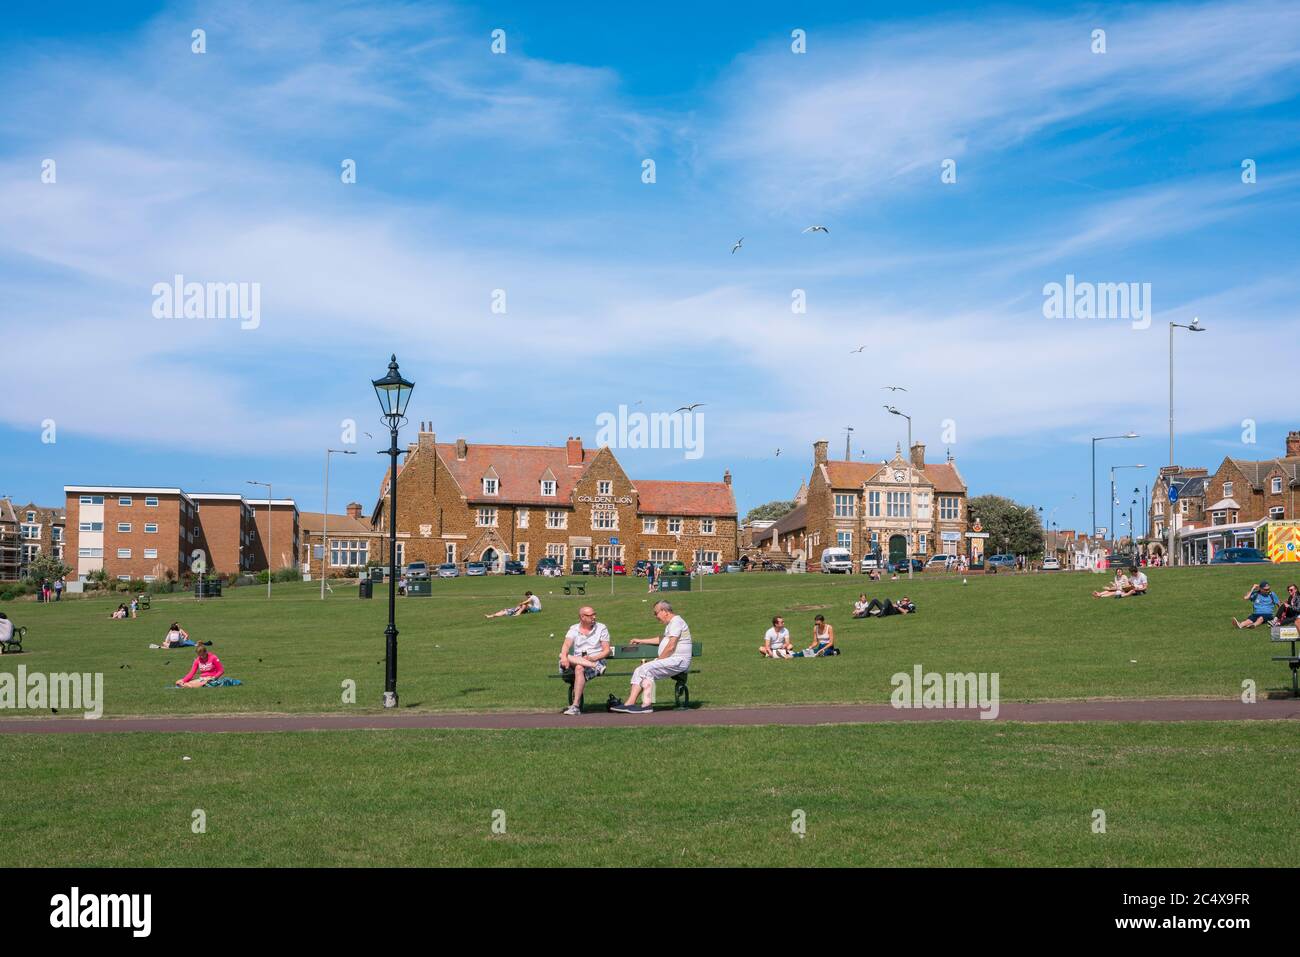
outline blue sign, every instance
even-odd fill
[[[619,544],[619,540],[616,538],[611,538],[610,540],[610,544],[616,546]]]
[[[1178,487],[1170,483],[1168,494],[1168,498],[1171,503],[1176,503],[1179,499],[1179,494]]]

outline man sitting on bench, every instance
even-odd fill
[[[659,678],[669,678],[689,670],[693,654],[691,634],[688,625],[679,615],[675,614],[669,602],[661,600],[655,603],[653,610],[655,617],[665,626],[662,638],[637,638],[630,641],[631,645],[658,644],[658,654],[656,658],[644,662],[632,672],[630,694],[625,704],[612,706],[610,710],[618,713],[641,714],[652,713],[653,707],[635,704],[637,697],[644,692],[652,693],[655,680]]]
[[[539,597],[526,590],[524,599],[518,605],[503,609],[491,614],[485,614],[485,618],[507,617],[530,613],[536,613],[541,611],[541,603]]]
[[[15,629],[12,621],[8,619],[6,613],[0,612],[0,644],[7,644],[13,641]]]
[[[581,714],[581,702],[586,682],[602,674],[606,666],[604,660],[611,654],[610,637],[606,626],[596,621],[596,614],[592,606],[583,606],[579,611],[579,622],[570,627],[566,635],[559,657],[560,672],[564,677],[573,676],[573,696],[571,705],[562,713],[573,716]]]

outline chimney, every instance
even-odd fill
[[[422,421],[417,437],[417,443],[419,448],[432,450],[436,444],[436,435],[432,428],[432,423],[423,423]]]
[[[732,477],[730,471],[726,470],[723,477],[723,483],[729,487],[732,483]]]
[[[814,465],[825,464],[828,460],[828,440],[819,440],[814,443]]]
[[[925,445],[920,442],[914,442],[911,448],[911,462],[914,468],[923,469],[925,464]]]
[[[467,441],[463,438],[458,438],[456,441],[456,459],[463,462],[467,457]]]
[[[581,437],[567,437],[566,445],[567,465],[581,465],[583,460],[583,450]]]
[[[357,519],[361,518],[363,508],[361,504],[356,502],[352,502],[347,505],[346,509],[346,513],[350,518]]]
[[[1290,431],[1287,436],[1286,443],[1286,457],[1300,457],[1300,431]]]

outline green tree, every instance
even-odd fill
[[[756,520],[778,520],[793,510],[797,505],[796,501],[775,500],[752,508],[745,516],[743,521],[747,523]]]
[[[44,580],[53,582],[66,576],[72,571],[71,567],[51,555],[39,554],[27,564],[27,580],[38,584]]]
[[[981,521],[984,531],[989,534],[988,553],[1008,552],[1012,554],[1034,556],[1042,553],[1044,546],[1044,534],[1037,510],[1032,506],[1021,505],[1008,498],[995,495],[984,495],[969,499],[968,508],[972,521],[977,518]]]

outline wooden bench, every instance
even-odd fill
[[[586,595],[586,580],[567,580],[563,587],[563,594],[568,595],[575,594]]]
[[[688,681],[690,674],[699,674],[700,670],[694,667],[694,659],[702,656],[702,643],[692,642],[692,668],[670,677],[674,682],[674,699],[676,708],[688,708],[690,704]],[[611,653],[605,662],[634,660],[640,663],[658,656],[658,645],[645,644],[641,645],[611,645]],[[574,675],[571,673],[551,675],[562,679],[568,686],[568,703],[573,704],[573,685]],[[630,677],[633,671],[618,672],[610,671],[608,665],[606,671],[598,677]],[[580,698],[578,703],[580,710],[584,705]],[[611,699],[622,700],[610,695]]]
[[[0,643],[0,655],[8,653],[8,654],[21,653],[23,650],[22,643],[27,631],[26,627],[15,627],[12,637],[9,641]]]

